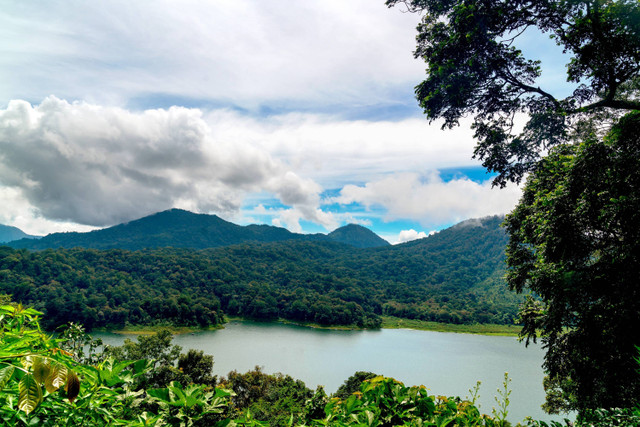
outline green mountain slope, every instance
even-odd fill
[[[293,233],[283,228],[265,225],[240,226],[224,220],[215,215],[197,214],[178,209],[171,209],[136,220],[104,229],[83,233],[75,232],[50,234],[36,241],[24,239],[10,242],[10,247],[37,250],[52,248],[72,248],[77,247],[99,249],[120,249],[135,250],[168,247],[201,249],[218,247],[251,242],[275,242],[289,240],[335,240],[358,247],[379,246],[382,239],[369,230],[359,226],[357,233],[340,231],[345,228],[351,230],[349,226],[333,231],[334,237],[321,234],[307,235]]]
[[[203,250],[171,248],[138,251],[79,249],[61,249],[32,252],[0,247],[0,293],[12,294],[14,300],[25,303],[45,312],[51,327],[70,321],[83,322],[87,327],[166,323],[192,325],[212,324],[220,320],[222,313],[264,320],[279,318],[330,325],[354,325],[373,327],[380,324],[380,315],[454,323],[513,323],[520,297],[508,291],[503,281],[505,233],[499,226],[501,218],[494,217],[452,227],[424,239],[395,246],[361,249],[330,241],[291,240],[265,243],[248,243]]]
[[[340,228],[339,228],[328,234],[328,238],[334,241],[360,248],[370,248],[377,247],[388,246],[391,244],[370,230],[362,226],[354,224],[349,224]]]

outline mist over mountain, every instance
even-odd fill
[[[4,243],[9,242],[16,240],[23,239],[37,239],[41,236],[35,236],[25,233],[17,227],[9,226],[0,224],[0,243]]]
[[[97,249],[120,249],[135,250],[166,247],[204,249],[253,242],[277,242],[291,240],[335,241],[359,248],[386,246],[390,244],[365,227],[350,225],[339,228],[328,235],[322,234],[307,235],[290,232],[284,228],[266,225],[256,225],[240,226],[224,220],[215,215],[198,214],[179,209],[171,209],[132,221],[107,228],[84,233],[76,232],[52,233],[36,241],[21,238],[13,239],[8,245],[15,248],[22,248],[35,250],[78,247]]]

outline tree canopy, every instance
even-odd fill
[[[507,283],[518,292],[534,292],[520,310],[527,342],[540,332],[547,352],[545,358],[547,401],[545,408],[551,412],[574,408],[582,413],[592,408],[637,405],[640,388],[640,378],[633,363],[640,340],[640,314],[638,276],[640,269],[640,80],[640,3],[636,0],[444,0],[387,0],[387,5],[403,4],[411,11],[422,13],[415,55],[427,61],[427,78],[416,87],[416,95],[429,120],[444,119],[444,127],[456,126],[466,115],[473,115],[476,144],[475,154],[489,171],[498,172],[493,184],[502,186],[526,178],[523,197],[505,222],[510,237],[507,253]],[[575,87],[570,96],[559,98],[537,84],[542,71],[540,61],[526,58],[518,46],[521,35],[533,31],[551,36],[569,58],[566,67],[567,81]],[[522,115],[528,120],[520,131],[515,123]]]
[[[418,28],[416,56],[427,62],[427,78],[416,87],[416,96],[429,120],[444,119],[444,127],[454,127],[465,116],[474,115],[475,137],[478,141],[475,154],[487,169],[498,173],[494,183],[503,186],[509,181],[519,181],[536,166],[543,152],[556,145],[569,142],[572,131],[584,118],[596,113],[636,110],[640,109],[640,101],[637,96],[640,85],[640,6],[636,0],[479,0],[386,0],[388,6],[403,3],[409,10],[422,13],[422,21]],[[572,95],[559,99],[536,82],[541,73],[540,61],[526,58],[517,46],[518,38],[528,31],[536,31],[550,35],[570,58],[566,68],[567,81],[575,85]],[[528,114],[528,122],[520,132],[514,120],[519,114]]]
[[[578,145],[558,147],[551,152],[528,182],[520,205],[507,217],[506,224],[511,236],[507,252],[510,265],[507,282],[519,292],[528,287],[546,302],[544,309],[535,301],[530,299],[524,311],[526,337],[535,339],[536,330],[542,330],[547,351],[545,367],[549,375],[547,408],[551,410],[623,406],[630,407],[637,403],[640,392],[640,378],[634,360],[640,340],[640,288],[637,281],[640,268],[640,126],[640,113],[632,113],[617,123],[602,143],[597,139],[591,138]]]

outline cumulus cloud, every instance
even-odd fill
[[[480,162],[472,159],[475,144],[473,139],[469,121],[462,122],[460,127],[444,131],[437,124],[431,125],[423,118],[412,118],[396,121],[345,120],[329,115],[292,113],[260,119],[225,110],[217,110],[206,113],[205,120],[209,123],[215,139],[245,141],[251,145],[258,146],[290,165],[300,175],[312,179],[326,188],[340,188],[346,183],[364,183],[378,178],[383,174],[432,170],[449,167],[478,166]]]
[[[426,227],[436,227],[472,217],[482,217],[490,215],[507,213],[516,205],[522,191],[514,185],[502,189],[492,188],[490,181],[478,183],[468,179],[456,179],[446,182],[441,179],[438,173],[435,172],[425,177],[417,173],[406,173],[389,176],[363,185],[346,185],[333,201],[342,204],[360,203],[368,207],[384,207],[386,220],[411,219],[419,222]]]
[[[10,102],[7,108],[0,111],[0,185],[17,190],[42,217],[53,220],[68,221],[94,226],[110,225],[176,206],[198,211],[219,213],[227,216],[237,214],[247,192],[270,191],[298,212],[300,218],[328,225],[333,224],[330,216],[319,209],[321,187],[309,179],[301,178],[268,153],[243,141],[216,139],[211,134],[211,130],[199,110],[174,107],[167,110],[149,110],[138,113],[83,103],[70,103],[50,96],[37,106],[18,100]]]
[[[408,230],[402,230],[399,234],[396,241],[398,243],[404,243],[410,241],[425,238],[429,236],[423,230],[419,232],[413,229]],[[431,231],[430,235],[434,233]]]

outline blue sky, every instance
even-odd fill
[[[521,189],[513,185],[501,190],[491,188],[488,176],[472,156],[474,144],[468,120],[457,129],[442,131],[437,123],[427,124],[413,96],[413,88],[424,76],[425,64],[413,58],[415,29],[420,17],[370,0],[311,0],[299,2],[249,0],[219,1],[85,1],[11,2],[0,13],[0,222],[34,234],[104,227],[174,207],[214,214],[243,225],[254,222],[282,226],[299,233],[327,232],[351,222],[365,225],[393,243],[423,236],[467,218],[506,213],[516,204]],[[544,72],[540,84],[562,96],[567,90],[560,51],[547,37],[532,32],[524,37],[523,52],[543,60]]]

